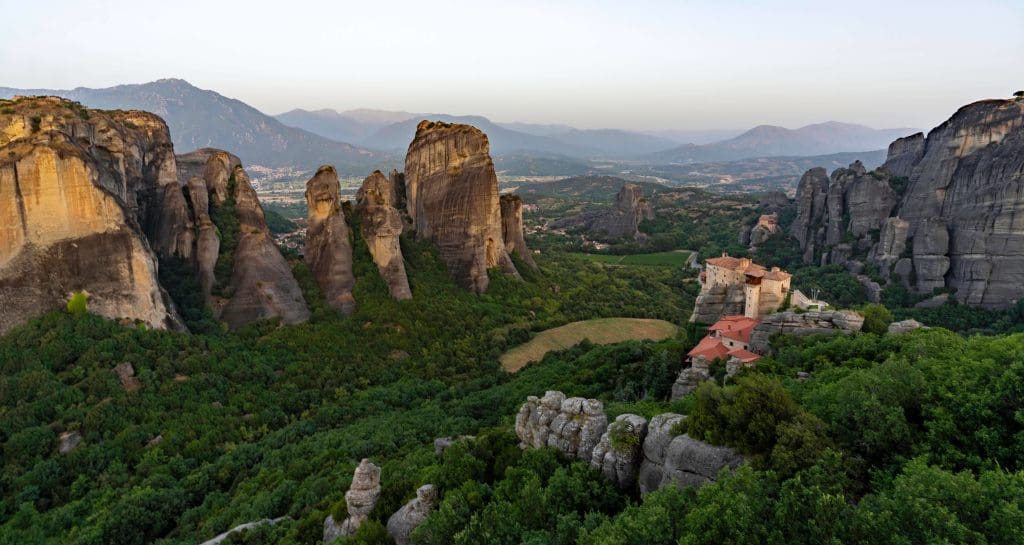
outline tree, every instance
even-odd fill
[[[868,304],[861,311],[864,316],[864,323],[861,331],[869,333],[883,334],[887,332],[888,327],[893,321],[893,315],[885,306],[878,304]]]
[[[1013,96],[1019,101],[1024,99],[1024,90],[1019,90],[1015,92]]]

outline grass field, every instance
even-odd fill
[[[508,351],[499,358],[504,369],[509,372],[515,372],[531,362],[540,361],[548,351],[567,349],[586,339],[596,344],[609,344],[631,340],[660,340],[673,336],[678,330],[677,326],[667,321],[652,319],[622,318],[601,318],[570,323],[538,333],[531,340]]]
[[[583,258],[589,261],[611,264],[626,265],[649,266],[658,266],[681,267],[685,265],[692,252],[685,250],[676,250],[674,251],[644,254],[613,255],[605,254],[574,253],[573,255]]]

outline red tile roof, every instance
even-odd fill
[[[709,362],[717,358],[722,358],[726,356],[729,351],[725,346],[720,339],[713,337],[709,335],[703,338],[687,355],[692,358],[701,356],[705,357]]]
[[[729,351],[727,355],[731,358],[735,357],[740,360],[740,362],[745,364],[754,362],[762,358],[761,356],[744,349],[736,349]]]
[[[732,315],[728,316],[724,316],[708,329],[712,332],[718,332],[719,336],[725,337],[743,342],[748,344],[753,329],[759,323],[758,319],[748,317],[741,315]]]

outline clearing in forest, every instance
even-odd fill
[[[595,344],[609,344],[632,340],[663,340],[676,334],[679,327],[665,320],[629,318],[601,318],[574,322],[538,333],[529,341],[508,351],[499,358],[501,363],[506,372],[515,372],[529,363],[541,360],[550,351],[567,349],[586,339]]]

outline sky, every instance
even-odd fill
[[[417,112],[484,115],[494,120],[568,124],[582,128],[671,129],[747,128],[761,123],[793,127],[832,119],[883,127],[929,128],[948,118],[959,106],[982,98],[1007,97],[1024,86],[1024,0],[986,1],[765,1],[745,0],[607,1],[603,0],[427,1],[242,1],[0,0],[0,11],[10,22],[0,34],[0,86],[27,88],[103,87],[175,77],[248,103],[271,115],[295,108],[376,108]]]

